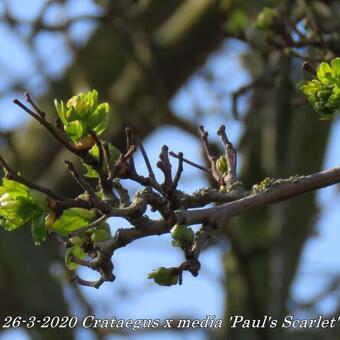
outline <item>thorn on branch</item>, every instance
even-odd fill
[[[195,163],[183,157],[182,156],[182,161],[196,168],[206,172],[211,172],[211,170],[201,165]],[[175,158],[179,159],[179,155],[172,151],[171,152],[170,150],[169,155]]]

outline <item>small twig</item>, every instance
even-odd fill
[[[137,182],[145,186],[151,186],[164,196],[167,196],[166,192],[163,189],[156,179],[154,174],[150,163],[142,144],[141,143],[140,139],[139,138],[136,142],[136,143],[141,149],[142,154],[146,164],[148,168],[149,176],[150,177],[145,177],[140,175],[134,170],[130,168],[130,172],[128,178]],[[127,159],[129,159],[133,153],[136,149],[136,145],[132,145],[126,154],[117,162],[116,166],[118,169],[122,166],[121,162],[125,163]]]
[[[208,133],[206,132],[205,131],[203,126],[200,126],[199,129],[200,137],[204,150],[209,161],[211,165],[211,171],[212,175],[216,182],[220,183],[221,179],[221,176],[216,167],[216,165],[217,157],[213,155],[210,151],[208,144]]]
[[[108,178],[109,182],[112,182],[114,178],[114,164],[113,164],[110,152],[109,145],[107,142],[103,142],[104,156],[106,160],[106,162],[108,169],[109,174]]]
[[[225,125],[221,125],[217,132],[221,139],[224,145],[225,149],[226,160],[228,169],[227,172],[227,176],[223,177],[223,181],[229,182],[232,181],[237,181],[236,169],[237,165],[237,160],[236,151],[232,144],[229,140],[226,134],[226,132]]]
[[[12,169],[0,154],[0,162],[3,166],[7,173],[5,176],[7,179],[12,180],[27,186],[28,187],[35,190],[45,194],[50,197],[61,201],[63,200],[63,198],[49,189],[34,183],[24,178]]]
[[[183,157],[182,156],[182,161],[196,168],[206,172],[211,172],[211,170],[205,167],[195,163]],[[170,150],[169,155],[175,158],[179,159],[179,155],[172,151],[171,152]]]
[[[54,127],[54,126],[47,121],[45,116],[42,116],[38,113],[36,113],[31,110],[17,99],[14,99],[13,103],[17,105],[21,108],[31,116],[35,119],[49,131],[56,139],[61,144],[67,149],[78,156],[80,156],[80,152],[74,145],[71,141],[63,137]],[[41,112],[41,110],[38,111]]]
[[[236,91],[232,93],[231,97],[232,101],[232,108],[231,110],[234,118],[238,120],[239,118],[240,120],[240,116],[238,108],[238,102],[240,97],[244,95],[253,88],[254,88],[254,81],[242,87],[241,87]]]
[[[171,191],[172,187],[172,181],[171,164],[169,160],[168,153],[168,147],[165,145],[163,145],[159,158],[161,159],[158,163],[157,161],[157,167],[163,172],[164,176],[164,181],[162,185],[162,186],[165,190],[167,192]]]
[[[166,196],[166,194],[161,186],[157,181],[155,175],[153,171],[148,157],[142,143],[141,139],[133,133],[133,129],[127,126],[126,130],[127,141],[127,145],[129,149],[125,157],[129,159],[129,173],[128,178],[137,182],[145,186],[151,186],[155,189],[162,194]],[[136,149],[133,149],[130,155],[128,154],[132,147],[136,148],[138,146],[142,153],[143,158],[147,167],[149,175],[147,178],[138,174],[136,170],[133,157],[133,153]]]
[[[9,165],[0,154],[0,161],[4,169],[9,173],[15,174],[16,173]]]
[[[265,76],[261,76],[254,79],[247,84],[241,87],[234,92],[233,92],[231,96],[232,104],[232,114],[236,120],[240,119],[239,109],[238,108],[238,104],[240,97],[245,95],[250,91],[255,88],[262,85],[263,86],[269,86],[273,81],[273,80],[277,74],[277,70],[268,70],[270,71],[266,72]]]
[[[32,96],[28,93],[30,92],[25,92],[24,94],[27,102],[30,104],[39,115],[41,118],[45,119],[46,115],[46,113],[41,110],[40,110],[31,97]]]
[[[156,181],[156,178],[151,165],[148,157],[145,150],[141,140],[138,136],[135,136],[135,141],[137,145],[141,151],[143,158],[148,170],[149,176],[149,177],[155,181]]]
[[[113,170],[113,176],[112,174],[113,179],[117,177],[120,178],[131,178],[131,180],[134,175],[137,177],[139,177],[136,172],[131,169],[129,161],[133,154],[136,150],[136,146],[135,145],[131,145],[128,151],[123,155],[121,155],[117,162],[115,164]]]
[[[178,157],[178,166],[176,174],[174,178],[173,184],[172,186],[172,190],[176,190],[177,187],[183,171],[183,153],[181,152],[179,152]]]
[[[96,207],[101,211],[105,211],[106,205],[97,195],[94,190],[91,186],[83,177],[77,170],[72,162],[66,160],[64,161],[69,171],[79,185],[88,193],[90,200],[93,204]]]
[[[72,245],[68,238],[56,232],[52,231],[50,231],[49,234],[50,235],[56,239],[56,240],[60,242],[65,246],[70,246]]]
[[[114,188],[117,192],[119,196],[120,200],[120,206],[122,207],[126,207],[130,205],[131,203],[130,197],[127,189],[125,189],[119,181],[118,179],[116,180],[114,180],[113,183],[112,182]]]
[[[128,126],[125,130],[127,141],[127,149],[129,150],[132,145],[135,145],[133,129],[129,127]],[[133,155],[131,155],[130,160],[130,168],[132,172],[136,173],[136,172]]]
[[[70,258],[71,262],[73,262],[79,265],[84,267],[91,268],[90,263],[90,261],[81,259],[76,257],[76,256],[71,255]]]
[[[105,281],[105,277],[101,276],[99,280],[95,281],[90,281],[82,279],[78,276],[76,275],[72,278],[79,284],[85,286],[96,288],[98,289]]]
[[[129,149],[125,154],[121,155],[115,166],[115,168],[119,168],[129,160],[132,156],[135,151],[136,151],[137,147],[135,145],[131,145]]]

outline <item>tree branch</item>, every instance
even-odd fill
[[[258,209],[267,205],[275,203],[295,197],[302,194],[332,185],[340,182],[340,167],[324,171],[307,176],[301,177],[292,181],[284,180],[282,184],[275,185],[257,194],[251,194],[244,198],[212,208],[191,210],[183,212],[177,212],[176,218],[184,220],[186,225],[191,225],[203,223],[219,226],[223,224],[226,220],[254,209]],[[115,237],[98,245],[99,249],[111,252],[117,249],[121,248],[137,239],[153,235],[161,235],[169,232],[174,223],[166,220],[147,221],[141,229],[130,228],[117,230]]]

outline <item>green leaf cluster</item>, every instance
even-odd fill
[[[340,59],[338,56],[329,63],[323,62],[320,64],[317,70],[316,79],[309,81],[300,88],[307,97],[308,100],[318,114],[320,120],[328,120],[333,119],[340,109]]]
[[[38,244],[46,240],[45,218],[47,213],[47,206],[45,197],[41,194],[28,188],[24,185],[14,181],[4,178],[2,185],[0,188],[0,223],[6,230],[11,231],[20,227],[31,220],[32,231],[32,235],[35,243]]]
[[[108,103],[98,103],[98,93],[96,90],[92,90],[87,93],[80,93],[68,100],[66,104],[63,101],[55,99],[54,103],[58,114],[62,123],[63,123],[65,131],[73,141],[80,142],[89,135],[92,130],[99,135],[105,130],[108,118],[108,113],[110,108]]]

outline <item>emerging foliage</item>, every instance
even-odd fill
[[[177,267],[166,268],[160,267],[149,274],[148,278],[162,286],[182,284],[183,272],[188,271],[194,276],[198,275],[200,268],[199,255],[211,231],[220,223],[220,215],[213,217],[219,207],[211,208],[213,216],[207,216],[209,209],[196,209],[211,203],[239,203],[239,207],[231,211],[231,216],[237,215],[237,209],[250,209],[252,205],[242,203],[242,198],[250,198],[256,200],[256,195],[277,192],[280,185],[289,185],[302,182],[305,177],[296,177],[285,180],[266,180],[248,192],[236,174],[237,159],[236,151],[227,136],[224,124],[217,131],[224,148],[224,155],[217,157],[212,154],[208,141],[208,134],[201,125],[199,129],[200,138],[210,165],[209,169],[196,164],[184,158],[182,153],[169,152],[167,145],[162,146],[157,166],[164,174],[164,181],[160,184],[156,178],[149,159],[140,139],[130,128],[126,128],[127,152],[123,155],[115,146],[101,140],[98,135],[106,129],[109,107],[107,103],[98,104],[98,93],[93,89],[86,94],[81,93],[67,101],[66,105],[61,101],[56,100],[55,104],[64,131],[60,132],[60,122],[54,126],[46,120],[46,115],[35,105],[28,93],[25,98],[37,112],[33,112],[16,99],[16,103],[35,118],[67,149],[76,155],[88,171],[84,174],[79,173],[72,161],[65,161],[69,171],[84,192],[74,199],[64,198],[48,189],[30,182],[12,169],[0,155],[0,160],[5,170],[5,176],[0,187],[0,221],[5,230],[12,231],[30,222],[34,244],[39,245],[45,241],[48,235],[52,235],[66,246],[65,264],[68,269],[75,270],[79,265],[88,267],[100,273],[100,278],[96,281],[87,281],[75,276],[76,280],[81,284],[97,288],[106,281],[114,281],[112,257],[114,251],[142,237],[171,233],[172,245],[184,253],[185,261]],[[339,107],[340,58],[336,58],[330,64],[322,63],[318,70],[316,79],[304,85],[302,89],[323,119],[333,116]],[[183,162],[209,173],[220,189],[204,188],[189,195],[177,189],[183,170]],[[148,171],[148,178],[137,173],[133,158],[133,154],[139,146]],[[126,219],[133,227],[118,229],[112,237],[107,219],[114,216]],[[128,179],[140,185],[144,188],[137,191],[132,199],[120,180]],[[148,206],[161,215],[162,219],[153,221],[145,214]],[[169,159],[170,155],[178,159],[178,167],[175,176],[172,175],[172,166]],[[332,173],[328,174],[321,177],[321,185],[328,185],[322,178],[327,175],[330,184],[337,180]],[[198,223],[202,225],[196,233],[190,226]],[[293,188],[291,196],[300,193]],[[310,190],[302,186],[301,192]],[[283,191],[283,197],[287,198],[287,193]],[[281,195],[272,199],[278,201]]]
[[[322,62],[317,69],[316,78],[301,86],[302,92],[306,95],[308,100],[318,114],[320,120],[329,120],[334,118],[337,113],[338,115],[340,108],[340,58],[335,58],[330,63]]]
[[[79,148],[88,148],[91,144],[94,145],[94,141],[91,137],[90,133],[93,131],[100,135],[105,130],[108,117],[109,107],[109,103],[98,103],[98,93],[96,90],[92,90],[85,94],[80,93],[68,100],[66,104],[61,100],[59,101],[56,99],[54,103],[57,112],[66,132],[74,142],[75,141]]]

